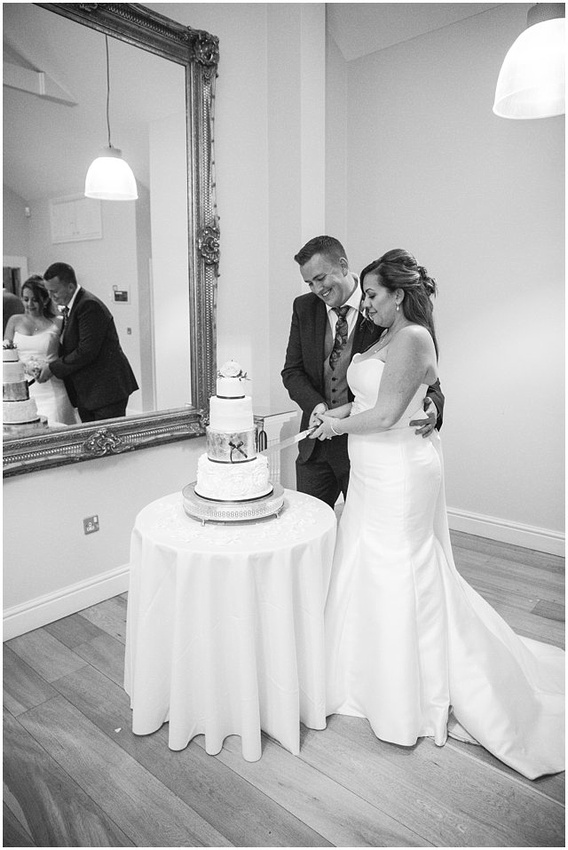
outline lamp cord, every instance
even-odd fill
[[[109,108],[110,100],[110,73],[109,56],[108,37],[105,33],[106,60],[107,82],[107,89],[106,112],[107,123],[108,139],[108,147],[112,148],[111,141],[110,118]]]

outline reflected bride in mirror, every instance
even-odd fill
[[[11,316],[8,320],[4,335],[5,342],[14,344],[23,365],[29,388],[29,395],[36,403],[38,415],[47,418],[48,426],[69,425],[78,424],[80,420],[76,411],[71,404],[63,381],[54,375],[47,381],[41,383],[38,379],[43,368],[58,357],[63,320],[56,310],[46,288],[44,280],[38,275],[32,275],[22,284],[21,295],[25,313]]]

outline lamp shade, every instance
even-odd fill
[[[532,25],[521,34],[510,48],[503,63],[497,82],[493,112],[500,117],[515,119],[531,119],[548,117],[563,114],[565,110],[565,19],[559,17]]]
[[[104,148],[100,156],[93,161],[88,170],[85,182],[85,196],[92,198],[104,200],[134,200],[138,198],[136,180],[130,167],[122,157],[121,151],[111,146]]]

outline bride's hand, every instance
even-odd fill
[[[338,418],[326,416],[320,416],[321,423],[317,430],[309,437],[313,439],[326,440],[338,435],[331,429],[331,422],[335,419],[336,423]]]
[[[37,375],[37,379],[38,383],[43,383],[52,378],[52,373],[47,363],[41,370],[39,374]]]

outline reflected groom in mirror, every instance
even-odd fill
[[[103,301],[80,286],[77,281],[74,269],[69,264],[57,262],[49,266],[44,275],[45,285],[54,303],[60,310],[64,318],[58,358],[42,368],[38,381],[44,382],[54,375],[64,381],[71,403],[76,407],[82,422],[88,422],[124,416],[130,394],[138,389],[138,384],[126,356],[121,348],[113,316]]]

